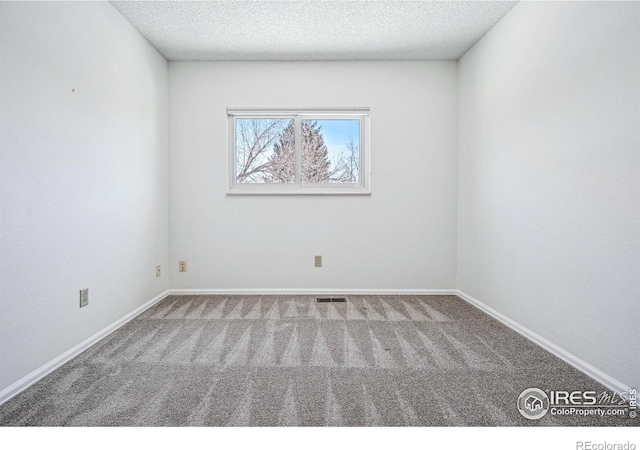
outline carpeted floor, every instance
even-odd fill
[[[522,417],[516,407],[518,395],[526,388],[605,391],[600,385],[455,296],[350,296],[347,303],[318,303],[310,296],[174,296],[167,298],[10,401],[0,407],[0,425],[7,426],[482,426],[597,426],[638,425],[638,421],[624,417],[570,417],[547,415],[537,421]]]

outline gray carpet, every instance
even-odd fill
[[[0,407],[0,425],[7,426],[551,426],[637,426],[639,421],[623,417],[565,417],[548,415],[535,421],[523,418],[515,407],[518,395],[526,388],[605,391],[600,385],[455,296],[351,296],[347,303],[317,304],[312,296],[174,296],[167,298],[10,401]]]

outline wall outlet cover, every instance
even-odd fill
[[[80,307],[83,307],[88,305],[89,301],[88,297],[88,293],[89,289],[87,288],[85,289],[80,290]]]

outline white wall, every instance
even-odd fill
[[[167,62],[107,2],[1,2],[0,7],[0,355],[0,391],[128,313],[168,288],[168,275],[155,279],[155,263],[162,263],[168,270],[167,115]],[[89,287],[90,306],[79,309],[79,289]]]
[[[638,320],[640,316],[640,187],[638,178],[640,139],[640,4],[603,2],[525,3],[519,4],[459,61],[459,123],[458,288],[625,384],[640,387]]]
[[[170,244],[172,288],[227,289],[271,288],[276,289],[452,289],[455,283],[456,163],[456,62],[314,62],[200,63],[170,62]],[[365,106],[371,107],[371,196],[226,196],[226,107],[348,107]],[[177,265],[178,259],[188,260],[188,272],[179,273]],[[313,267],[313,255],[323,255],[323,268]]]

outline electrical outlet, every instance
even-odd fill
[[[187,270],[187,262],[184,260],[180,261],[179,262],[179,271],[182,272],[186,272]]]
[[[161,275],[161,265],[157,264],[159,265],[156,265],[156,277],[160,277]]]
[[[89,295],[88,288],[80,290],[80,307],[82,307],[87,306],[89,302],[88,295]]]
[[[316,255],[314,258],[314,263],[315,267],[322,267],[322,256],[320,255]]]

